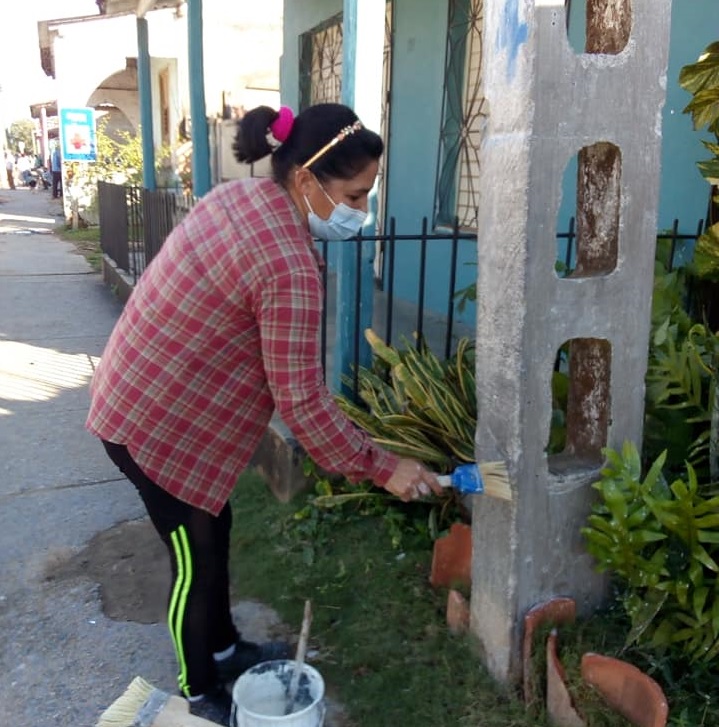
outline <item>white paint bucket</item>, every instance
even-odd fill
[[[324,682],[319,672],[308,664],[304,663],[293,711],[285,715],[288,690],[296,662],[292,660],[275,660],[258,664],[241,675],[234,684],[232,695],[233,701],[232,714],[230,722],[231,727],[323,727],[325,715],[324,692]]]

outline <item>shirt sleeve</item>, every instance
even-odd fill
[[[319,336],[322,314],[322,293],[318,274],[314,267],[310,269],[276,275],[264,285],[256,315],[260,330],[263,360],[267,378],[278,413],[313,460],[327,471],[340,473],[353,482],[369,478],[382,487],[390,478],[400,458],[382,448],[342,413],[322,380]]]

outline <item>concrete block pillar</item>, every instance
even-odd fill
[[[605,581],[596,574],[579,532],[589,511],[604,446],[619,448],[625,440],[641,441],[657,215],[662,111],[665,95],[671,0],[587,0],[587,51],[577,55],[567,41],[564,0],[484,0],[484,91],[487,114],[480,159],[477,302],[478,462],[502,460],[508,465],[514,496],[510,504],[484,497],[474,499],[471,628],[480,641],[489,670],[503,682],[520,679],[521,620],[531,606],[555,596],[571,596],[584,614],[598,605],[605,595]],[[577,270],[563,278],[555,273],[557,218],[565,169],[576,160],[579,168],[577,202],[578,235]],[[552,408],[551,381],[557,352],[566,343],[570,353],[567,445],[562,455],[547,455]]]

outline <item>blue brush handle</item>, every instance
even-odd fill
[[[465,464],[457,467],[451,475],[451,479],[453,487],[463,494],[482,494],[484,491],[484,483],[479,468],[476,464]]]

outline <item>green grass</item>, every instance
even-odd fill
[[[446,591],[433,591],[428,582],[432,548],[426,538],[409,536],[403,550],[394,549],[383,516],[339,516],[334,513],[319,518],[297,519],[293,517],[306,501],[303,495],[288,505],[279,504],[258,475],[250,473],[243,476],[232,500],[234,514],[232,580],[235,596],[258,599],[276,609],[284,621],[299,630],[305,598],[313,600],[312,647],[319,649],[319,658],[313,662],[351,716],[353,724],[376,727],[396,727],[412,723],[413,727],[519,727],[545,724],[527,715],[522,704],[495,685],[482,666],[469,637],[454,637],[445,626]]]
[[[291,504],[278,503],[258,474],[249,471],[241,477],[232,499],[234,517],[231,576],[235,596],[257,599],[273,607],[297,634],[306,598],[313,600],[312,647],[320,652],[314,663],[357,727],[417,727],[542,727],[548,724],[542,708],[545,666],[543,645],[548,630],[538,629],[532,673],[540,695],[539,704],[527,710],[514,694],[499,687],[484,670],[472,636],[454,637],[445,626],[446,590],[433,590],[428,582],[432,547],[423,522],[427,512],[411,505],[363,516],[345,509],[326,512],[307,507],[308,495],[299,495]],[[625,727],[630,723],[610,711],[601,698],[581,682],[580,656],[589,650],[629,661],[657,680],[671,705],[668,725],[675,727],[707,727],[719,725],[719,700],[715,688],[717,673],[708,665],[687,665],[643,647],[625,647],[624,640],[630,626],[617,600],[612,608],[559,630],[559,649],[572,698],[590,727]],[[393,547],[398,521],[403,521],[402,548]]]
[[[102,252],[100,246],[100,230],[98,226],[91,227],[74,230],[70,229],[65,225],[60,225],[54,231],[56,235],[62,239],[73,243],[78,252],[83,255],[94,270],[99,272],[101,270],[102,258]]]

